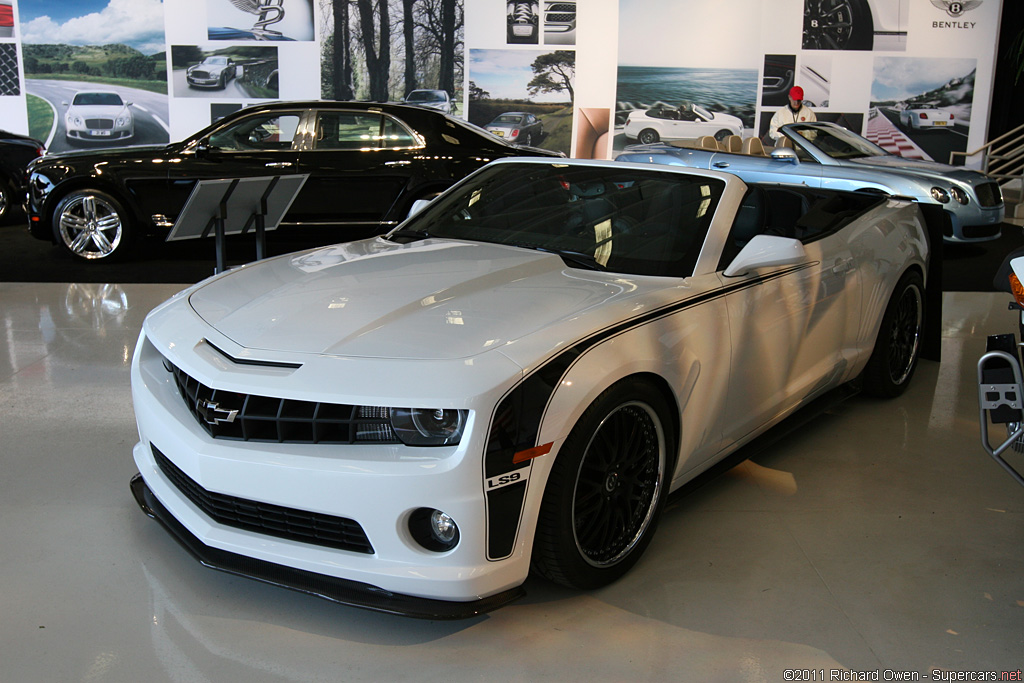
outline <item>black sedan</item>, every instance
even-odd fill
[[[315,101],[268,103],[244,109],[179,142],[158,148],[135,148],[48,156],[31,165],[29,180],[29,230],[37,238],[55,242],[75,257],[93,261],[118,257],[127,252],[134,237],[143,234],[167,234],[198,180],[301,174],[310,175],[281,225],[329,226],[338,228],[338,242],[385,232],[403,219],[416,199],[432,197],[493,159],[521,155],[559,156],[554,152],[512,146],[461,120],[421,108],[387,104]]]
[[[0,130],[0,224],[11,222],[13,215],[19,210],[25,195],[26,169],[29,163],[44,153],[44,144],[37,139],[11,132]]]

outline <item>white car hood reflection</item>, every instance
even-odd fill
[[[636,287],[619,275],[568,268],[558,256],[497,245],[434,240],[401,245],[374,239],[300,253],[246,266],[197,289],[188,299],[196,313],[221,333],[244,348],[337,356],[409,359],[462,359],[506,345],[531,333],[632,292]]]

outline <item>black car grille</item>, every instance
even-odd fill
[[[113,128],[113,119],[86,119],[85,122],[87,128],[91,129],[108,130]]]
[[[391,427],[389,407],[349,405],[277,398],[220,390],[206,386],[165,360],[164,365],[173,375],[182,398],[197,421],[212,437],[245,441],[304,444],[401,444]]]
[[[205,79],[209,79],[212,77],[208,71],[198,70],[193,70],[189,75],[194,78]]]
[[[992,207],[1000,205],[1003,202],[999,185],[995,182],[980,183],[975,189],[978,197],[979,204],[983,207]]]
[[[552,3],[548,5],[547,10],[549,13],[554,12],[566,13],[571,18],[575,16],[576,10],[575,3]]]
[[[1001,232],[1001,224],[996,223],[992,225],[974,226],[962,226],[963,237],[967,239],[979,239],[987,237],[995,237]]]
[[[156,446],[151,444],[154,459],[161,471],[181,493],[210,518],[222,525],[286,539],[327,547],[372,555],[374,551],[360,524],[350,519],[279,506],[207,491],[171,462]]]

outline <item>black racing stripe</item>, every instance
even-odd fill
[[[547,360],[508,392],[499,402],[492,417],[484,459],[484,480],[531,466],[532,461],[513,463],[515,453],[537,446],[540,424],[555,390],[574,363],[586,352],[609,338],[694,306],[785,276],[816,265],[811,263],[780,270],[767,275],[727,285],[713,291],[675,303],[608,327],[580,340],[576,344]],[[522,498],[500,490],[487,492],[487,560],[499,560],[509,556],[513,550],[518,531]],[[519,491],[523,497],[527,487],[523,486]],[[511,498],[519,501],[519,509]]]

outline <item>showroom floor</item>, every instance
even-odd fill
[[[926,680],[932,671],[1016,671],[1024,667],[1024,490],[984,454],[979,439],[975,369],[987,333],[1016,331],[1003,293],[945,293],[942,364],[923,362],[907,395],[889,402],[853,398],[763,454],[669,505],[653,544],[635,570],[604,590],[578,593],[530,578],[525,599],[488,615],[459,623],[418,621],[357,610],[203,568],[138,508],[129,492],[135,431],[128,380],[133,345],[145,312],[180,288],[174,285],[0,284],[0,681],[473,681],[478,680],[707,681],[837,680],[831,670],[867,671],[892,681],[886,670],[916,672]]]

